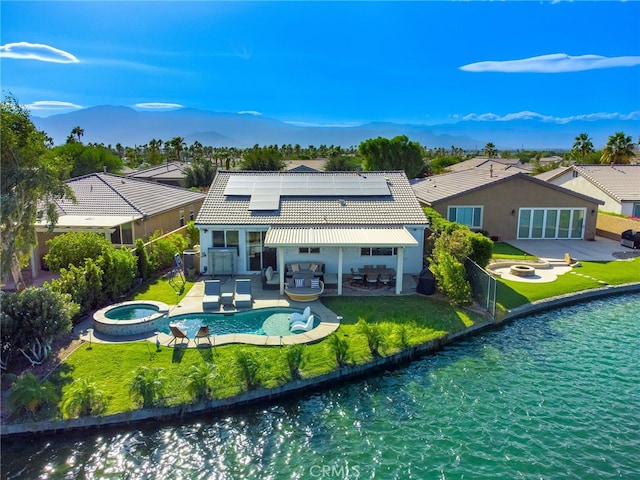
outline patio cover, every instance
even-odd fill
[[[270,227],[265,238],[265,245],[269,247],[308,246],[334,246],[395,247],[406,247],[417,246],[418,242],[405,227],[352,227],[348,226],[340,227],[323,227],[319,226],[307,227],[299,226],[295,227]]]

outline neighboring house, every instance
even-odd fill
[[[146,239],[158,230],[166,233],[177,229],[196,217],[206,196],[205,194],[178,187],[171,186],[104,173],[94,173],[69,180],[67,183],[75,195],[76,202],[65,200],[56,202],[56,207],[59,217],[53,232],[49,233],[46,226],[42,223],[36,225],[38,245],[33,264],[40,268],[42,256],[48,252],[46,241],[54,236],[64,233],[90,231],[102,234],[116,246],[132,246],[137,238]]]
[[[324,171],[324,166],[327,162],[327,158],[314,158],[316,159],[300,160],[287,160],[285,170],[287,171],[304,172]]]
[[[477,231],[486,231],[492,238],[501,240],[522,239],[595,239],[597,208],[601,201],[546,182],[521,172],[470,169],[463,171],[438,175],[411,181],[416,196],[422,204],[432,207],[441,215],[449,220],[464,224]]]
[[[172,161],[127,174],[128,178],[150,181],[163,184],[177,186],[181,186],[183,180],[186,176],[184,172],[185,168],[190,164],[183,162]]]
[[[280,278],[280,292],[284,293],[285,265],[292,262],[322,262],[326,276],[336,276],[339,295],[342,291],[342,275],[367,264],[384,264],[397,271],[396,293],[402,291],[402,273],[419,274],[423,263],[423,239],[427,220],[403,171],[385,172],[262,172],[218,171],[208,195],[196,220],[200,232],[202,273],[257,273],[270,266],[277,271]]]
[[[614,164],[612,165],[575,165],[567,167],[563,167],[541,174],[536,177],[576,192],[596,198],[603,202],[601,210],[640,218],[640,165],[626,165]]]
[[[447,167],[447,170],[451,172],[455,172],[474,168],[500,170],[519,169],[524,170],[519,159],[499,158],[477,157],[472,158]]]

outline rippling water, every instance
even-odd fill
[[[254,479],[285,478],[478,479],[563,479],[640,478],[640,294],[600,300],[530,317],[469,340],[384,375],[248,413],[190,420],[182,425],[173,424],[94,435],[66,436],[2,445],[2,475],[9,478]]]

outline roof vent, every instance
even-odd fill
[[[339,202],[341,206],[346,206],[346,200],[344,199],[339,199]]]

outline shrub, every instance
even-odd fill
[[[17,414],[26,413],[33,415],[39,410],[48,405],[55,403],[57,399],[53,385],[49,381],[42,382],[30,372],[28,372],[18,377],[9,393],[8,401],[9,405],[13,412]]]
[[[195,221],[189,221],[186,226],[186,235],[185,235],[188,246],[188,248],[192,248],[200,243],[200,231],[195,226]]]
[[[212,398],[213,394],[213,383],[217,375],[217,365],[210,363],[200,363],[191,366],[187,375],[186,393],[195,401],[203,400],[207,398]]]
[[[284,353],[285,359],[290,373],[291,379],[301,379],[300,368],[304,365],[305,361],[305,345],[301,344],[293,344],[295,345],[290,345],[285,348]]]
[[[356,331],[366,337],[367,343],[372,356],[376,357],[380,356],[380,348],[385,345],[385,341],[383,332],[378,324],[370,324],[360,318],[356,325]]]
[[[102,235],[90,232],[71,232],[54,237],[46,242],[49,247],[49,252],[45,255],[44,260],[52,271],[58,272],[63,268],[68,268],[69,265],[80,267],[84,265],[87,258],[96,260],[102,253],[105,248],[113,248],[112,244]]]
[[[234,363],[235,369],[238,376],[246,385],[247,390],[252,390],[260,386],[261,382],[260,377],[260,365],[255,354],[245,349],[240,349],[235,352]]]
[[[162,376],[163,369],[159,368],[152,368],[145,366],[140,366],[134,371],[133,376],[129,383],[130,394],[138,404],[145,408],[149,408],[159,403],[164,396],[166,382],[166,378]]]
[[[116,300],[122,295],[130,290],[133,280],[136,275],[136,259],[127,248],[123,247],[121,249],[109,248],[104,250],[97,263],[103,269],[103,290],[105,295],[111,300]]]
[[[106,410],[106,403],[104,394],[95,383],[90,382],[86,379],[80,378],[73,382],[66,392],[63,397],[62,408],[63,415],[67,418],[92,415],[99,415]]]
[[[44,284],[51,290],[60,294],[68,294],[75,303],[79,305],[79,310],[74,319],[78,319],[89,311],[99,306],[103,299],[103,292],[102,283],[103,271],[91,258],[85,260],[84,266],[79,266],[69,265],[69,268],[61,268],[59,278],[52,280],[51,284]]]
[[[174,234],[160,238],[160,232],[155,232],[147,246],[150,263],[152,270],[157,272],[165,270],[171,267],[174,261],[174,254],[181,253],[187,248],[187,243],[183,236],[179,234]]]
[[[330,351],[333,355],[335,359],[338,366],[343,367],[347,365],[347,363],[349,352],[349,346],[348,342],[344,339],[338,336],[339,335],[335,332],[327,337],[327,345]]]
[[[493,241],[485,235],[478,233],[469,232],[467,235],[470,242],[472,252],[469,257],[481,267],[483,268],[490,262],[493,252]]]
[[[453,305],[461,306],[470,304],[471,290],[470,285],[466,278],[466,271],[463,263],[458,260],[455,256],[445,251],[440,251],[435,258],[435,262],[431,267],[437,282],[438,288],[443,294],[447,296]]]
[[[135,251],[137,266],[137,276],[143,280],[145,280],[149,277],[150,271],[150,266],[149,257],[143,241],[142,239],[138,238],[135,242]]]

